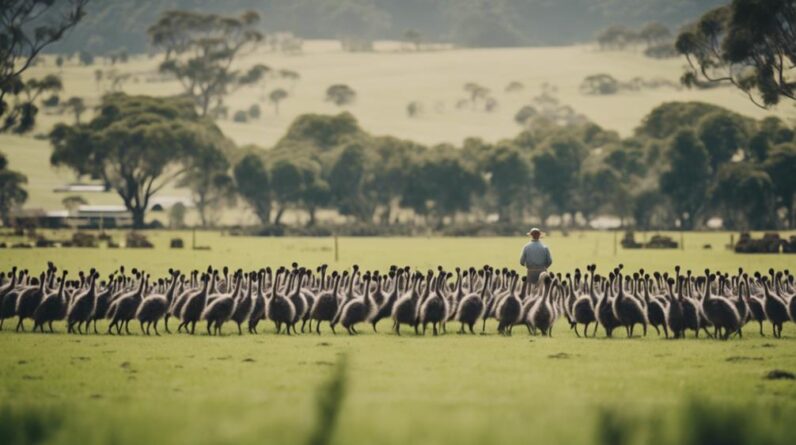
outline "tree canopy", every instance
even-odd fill
[[[245,12],[239,17],[232,17],[185,11],[167,11],[162,14],[160,18],[148,31],[152,45],[164,51],[164,60],[160,66],[160,71],[174,75],[180,82],[187,95],[193,98],[203,117],[213,108],[220,107],[226,94],[239,87],[256,83],[271,69],[261,64],[254,65],[245,71],[233,68],[233,63],[243,52],[253,50],[263,39],[263,35],[257,28],[260,15],[252,11]]]
[[[793,77],[793,70],[796,64],[796,3],[792,0],[733,0],[730,4],[708,11],[695,23],[685,29],[677,38],[676,49],[688,59],[689,69],[682,77],[683,84],[691,86],[702,80],[730,83],[746,93],[752,102],[761,107],[770,107],[785,99],[796,100],[796,81]]]
[[[66,0],[59,2],[44,0],[1,0],[0,5],[0,62],[0,128],[0,132],[9,131],[23,133],[32,129],[38,109],[34,101],[35,97],[45,91],[56,91],[61,89],[60,79],[52,76],[45,77],[41,82],[35,79],[24,81],[21,76],[35,61],[44,49],[60,39],[81,20],[84,14],[87,0]]]
[[[222,133],[213,124],[199,117],[191,101],[180,98],[156,98],[144,96],[131,96],[121,93],[114,93],[104,97],[101,105],[93,120],[84,124],[69,125],[59,124],[53,129],[50,136],[54,149],[51,159],[53,166],[65,166],[80,175],[100,179],[116,192],[132,215],[135,227],[143,227],[145,215],[152,197],[173,180],[181,176],[204,153],[217,150],[222,142]]]

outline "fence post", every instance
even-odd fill
[[[334,261],[337,262],[339,261],[339,254],[338,237],[336,234],[334,237]]]

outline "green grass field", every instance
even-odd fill
[[[796,324],[787,324],[783,339],[761,338],[750,324],[741,339],[722,342],[705,339],[666,342],[653,334],[645,338],[579,339],[560,322],[552,338],[530,337],[520,328],[509,339],[495,335],[495,325],[487,326],[487,335],[459,336],[451,324],[448,334],[440,337],[389,334],[389,322],[382,322],[379,335],[363,327],[360,337],[324,335],[275,336],[271,324],[259,335],[238,336],[229,325],[223,338],[169,334],[159,337],[129,336],[67,336],[59,323],[57,335],[21,334],[0,331],[0,407],[9,410],[43,410],[61,418],[49,443],[164,443],[183,444],[254,443],[305,444],[315,421],[316,389],[328,378],[341,354],[349,358],[347,389],[331,444],[385,444],[593,443],[601,408],[610,408],[627,416],[650,416],[667,425],[677,419],[685,403],[694,398],[751,414],[762,408],[777,409],[779,424],[791,425],[796,412],[796,383],[791,380],[764,380],[770,370],[796,371]],[[332,239],[238,238],[199,232],[198,244],[211,246],[211,251],[174,251],[165,247],[174,232],[147,233],[156,242],[155,250],[99,249],[11,249],[0,251],[0,270],[15,265],[39,270],[47,260],[71,269],[96,266],[106,273],[121,265],[144,267],[157,276],[168,267],[189,268],[223,264],[252,268],[298,261],[309,266],[329,262],[335,268],[357,263],[369,268],[408,263],[423,268],[439,265],[514,265],[523,240],[508,238],[455,239],[451,238],[340,239],[340,261],[335,264]],[[726,233],[685,233],[685,251],[613,251],[613,233],[576,232],[564,237],[556,232],[547,237],[558,271],[596,262],[603,270],[621,261],[629,268],[670,269],[674,262],[699,271],[705,267],[734,271],[740,265],[750,270],[793,267],[793,255],[737,255],[722,248],[730,238]]]

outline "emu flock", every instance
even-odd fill
[[[207,335],[221,335],[224,323],[233,322],[241,335],[245,326],[252,335],[264,319],[273,322],[277,334],[320,333],[324,322],[334,334],[338,325],[354,336],[359,325],[370,324],[375,332],[381,319],[391,323],[394,334],[399,336],[404,325],[418,335],[446,333],[448,322],[459,324],[458,334],[474,334],[477,327],[484,334],[489,319],[496,320],[498,334],[511,335],[513,327],[523,324],[531,335],[551,336],[557,320],[563,317],[578,337],[596,337],[600,325],[608,338],[621,326],[631,338],[638,325],[646,336],[649,327],[668,338],[699,337],[701,331],[709,337],[724,340],[742,336],[742,329],[748,322],[758,323],[760,335],[764,335],[764,322],[771,323],[774,337],[781,337],[783,324],[796,320],[796,288],[793,275],[788,270],[749,274],[740,269],[734,274],[706,270],[697,276],[676,266],[673,273],[639,271],[625,274],[622,264],[605,274],[598,273],[595,264],[569,273],[544,273],[538,284],[531,284],[514,271],[486,266],[447,271],[441,267],[425,273],[394,265],[388,272],[351,270],[329,272],[326,264],[313,270],[294,263],[289,267],[267,268],[248,272],[212,269],[184,274],[170,269],[167,276],[154,279],[145,271],[121,267],[103,281],[94,269],[72,276],[49,263],[46,271],[37,275],[15,267],[8,273],[0,273],[0,331],[5,321],[16,317],[16,331],[25,331],[25,320],[32,319],[33,331],[53,332],[53,322],[65,321],[68,333],[97,333],[97,320],[108,320],[107,334],[131,334],[128,323],[138,321],[142,334],[160,335],[158,325],[161,320],[167,333],[170,319],[180,322],[176,331],[194,334],[198,323],[205,321]]]

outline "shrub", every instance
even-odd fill
[[[248,111],[248,117],[254,120],[259,119],[261,114],[261,110],[258,104],[252,104]]]
[[[245,123],[248,121],[248,117],[249,117],[247,112],[242,110],[236,111],[233,117],[233,121],[239,123]]]

